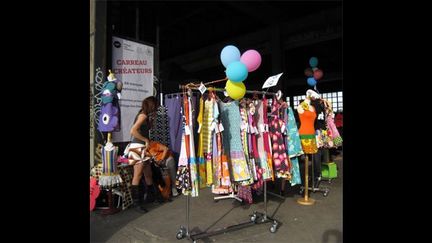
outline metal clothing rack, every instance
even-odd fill
[[[267,194],[272,195],[284,199],[280,196],[267,191],[267,183],[265,180],[264,185],[264,213],[259,212],[255,210],[250,216],[249,220],[243,223],[227,226],[221,229],[209,232],[206,231],[204,232],[192,234],[189,230],[190,226],[190,219],[189,221],[190,213],[189,211],[190,207],[190,195],[186,195],[186,226],[180,226],[180,228],[176,235],[177,240],[184,239],[182,238],[186,237],[194,243],[198,240],[204,238],[225,233],[236,230],[260,224],[271,223],[271,227],[269,229],[271,233],[275,233],[281,223],[281,222],[269,216],[267,210]]]
[[[190,226],[190,219],[189,221],[190,213],[190,194],[186,195],[186,226],[180,226],[180,228],[175,237],[179,240],[186,237],[194,243],[196,243],[197,240],[239,229],[261,224],[267,223],[271,223],[270,232],[275,234],[281,222],[269,216],[267,212],[267,194],[275,196],[279,198],[284,199],[284,198],[276,194],[267,191],[267,181],[264,181],[264,211],[263,213],[255,211],[250,215],[249,221],[242,223],[224,227],[224,228],[209,232],[206,231],[204,232],[192,234],[189,230]],[[251,91],[247,90],[246,93],[270,95],[276,95],[276,93],[269,92],[263,91]],[[197,90],[196,84],[192,85],[179,85],[179,88],[182,89]],[[207,90],[217,91],[222,92],[226,90],[224,89],[211,87],[207,87]]]

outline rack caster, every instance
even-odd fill
[[[329,192],[329,191],[330,190],[326,189],[323,194],[324,197],[327,197]]]
[[[178,232],[177,231],[176,237],[178,240],[183,239],[186,235],[186,229],[183,227],[181,227]]]
[[[257,216],[255,212],[253,212],[255,213],[251,215],[250,219],[252,222],[256,222],[257,218]]]
[[[275,220],[270,228],[270,232],[273,233],[275,233],[277,230],[277,225],[278,225],[276,221]]]

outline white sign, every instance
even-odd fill
[[[139,43],[116,37],[113,37],[111,45],[112,49],[112,69],[117,79],[123,83],[123,87],[121,93],[121,99],[119,100],[120,108],[120,132],[113,132],[113,142],[127,142],[131,140],[130,130],[133,124],[135,118],[141,107],[142,101],[147,97],[153,95],[153,68],[154,52],[153,47]]]
[[[207,89],[203,83],[201,83],[201,84],[198,89],[200,89],[198,90],[202,93],[200,94],[204,94],[204,93],[206,90]]]
[[[262,89],[271,87],[277,85],[279,79],[283,73],[281,73],[270,77],[267,79],[262,87]]]

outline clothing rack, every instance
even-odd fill
[[[262,91],[246,90],[246,93],[251,94],[257,94],[272,95],[276,95],[277,93],[272,92]],[[190,85],[184,85],[180,84],[179,87],[179,89],[185,89],[198,90],[199,84],[197,87],[196,84]],[[207,90],[221,92],[227,91],[223,88],[209,87],[207,87]]]
[[[175,237],[179,240],[186,237],[194,243],[196,243],[197,240],[239,229],[256,225],[267,223],[271,223],[270,232],[275,233],[277,229],[281,222],[269,216],[267,212],[267,194],[276,196],[276,197],[284,199],[284,198],[278,195],[268,192],[267,191],[267,181],[264,181],[264,213],[259,212],[255,210],[250,216],[250,220],[246,222],[225,227],[221,229],[209,232],[206,231],[201,233],[191,234],[189,230],[190,222],[189,223],[190,211],[190,196],[188,193],[186,196],[186,226],[180,226],[180,228]],[[190,90],[199,90],[197,84],[190,84],[186,85],[179,85],[179,89],[183,90],[185,89]],[[275,95],[276,97],[276,93],[264,91],[253,91],[247,90],[246,93],[254,94]],[[222,88],[207,87],[207,90],[214,91],[223,92],[226,90]],[[237,199],[232,191],[231,195],[226,196],[223,198],[233,198]]]

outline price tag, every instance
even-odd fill
[[[190,127],[187,125],[185,125],[185,135],[190,135],[191,134]]]
[[[214,122],[211,123],[210,131],[212,131],[216,129],[216,123]],[[216,130],[216,132],[217,132],[217,131]]]
[[[202,93],[200,94],[204,94],[204,93],[207,89],[203,83],[201,83],[201,84],[198,89],[200,89],[198,90]]]
[[[223,126],[221,122],[218,127],[220,128],[218,129],[220,133],[221,132],[224,131],[224,127]]]
[[[247,124],[243,122],[241,124],[241,129],[242,131],[247,130]]]

